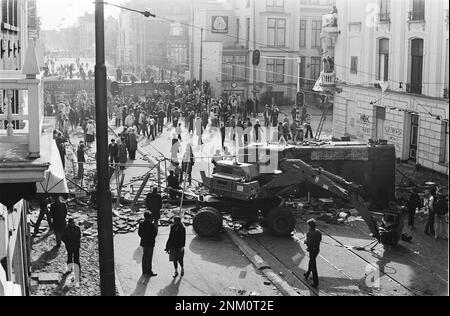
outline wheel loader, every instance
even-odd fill
[[[293,212],[293,207],[284,204],[285,199],[293,195],[301,184],[310,183],[316,185],[329,192],[334,196],[345,200],[357,210],[367,224],[373,237],[380,243],[387,245],[397,245],[400,239],[403,228],[402,213],[394,210],[381,213],[383,224],[379,226],[374,218],[375,214],[370,211],[360,193],[361,187],[342,178],[320,168],[314,168],[301,160],[297,159],[285,159],[279,162],[278,170],[270,174],[260,173],[260,164],[241,163],[230,161],[218,161],[211,177],[207,177],[205,171],[201,173],[203,185],[209,190],[209,196],[199,196],[199,211],[194,218],[193,225],[195,232],[201,237],[212,237],[220,233],[223,223],[222,211],[232,211],[232,221],[243,221],[247,223],[254,223],[259,222],[273,234],[281,237],[290,236],[295,228],[296,221]]]

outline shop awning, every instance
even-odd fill
[[[62,195],[70,194],[65,176],[65,173],[56,143],[53,139],[51,142],[50,154],[49,158],[50,165],[49,169],[45,172],[45,180],[37,184],[37,194]]]

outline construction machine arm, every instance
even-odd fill
[[[348,182],[344,179],[320,168],[315,168],[301,160],[284,160],[280,162],[280,168],[283,173],[268,183],[265,187],[269,195],[276,196],[284,196],[288,194],[292,191],[287,189],[307,182],[318,186],[338,197],[345,200],[357,210],[368,226],[374,238],[380,241],[380,233],[376,222],[372,216],[364,200],[360,194],[361,186]]]

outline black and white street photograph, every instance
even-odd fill
[[[449,2],[441,0],[0,0],[0,296],[45,297],[153,297],[161,312],[205,314],[231,312],[287,313],[289,303],[294,309],[306,303],[295,297],[426,297],[449,296],[448,186],[449,172]]]

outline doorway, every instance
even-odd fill
[[[419,115],[415,114],[411,114],[410,116],[411,120],[410,129],[409,158],[410,160],[415,161],[417,160],[418,137],[419,125]]]

